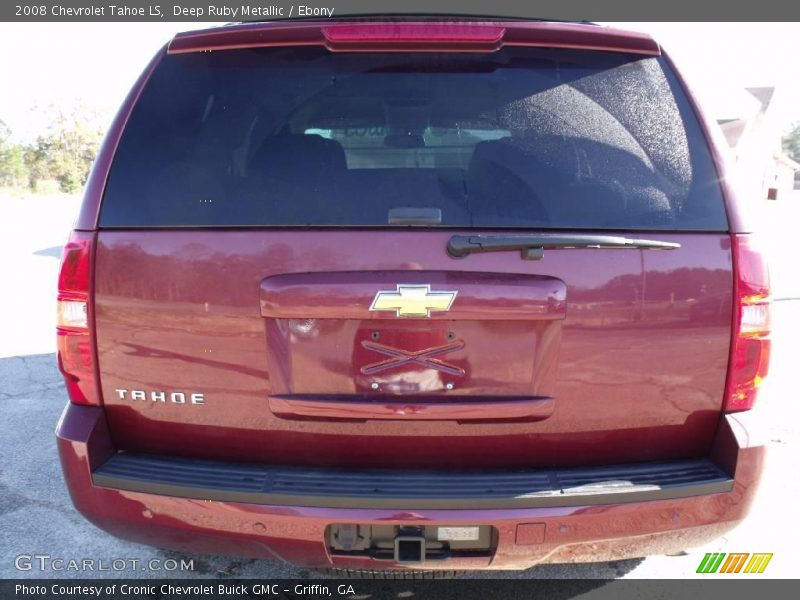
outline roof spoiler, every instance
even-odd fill
[[[285,46],[322,46],[333,52],[408,51],[494,52],[505,46],[522,46],[585,49],[655,56],[662,54],[659,45],[647,34],[577,23],[500,21],[474,22],[389,21],[375,22],[283,21],[234,25],[178,34],[169,45],[168,54],[177,54],[230,49]]]

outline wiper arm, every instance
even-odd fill
[[[632,248],[640,249],[666,250],[679,248],[681,244],[656,240],[636,239],[618,236],[583,234],[535,234],[531,235],[453,235],[447,243],[447,253],[454,258],[462,258],[472,253],[520,250],[523,259],[538,260],[542,258],[545,249],[597,248],[620,249]]]

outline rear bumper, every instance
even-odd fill
[[[333,524],[492,526],[497,534],[492,552],[484,556],[462,556],[424,564],[424,568],[465,569],[523,569],[541,562],[570,562],[611,560],[677,551],[709,541],[735,526],[746,515],[755,494],[764,458],[764,443],[759,434],[757,410],[723,417],[709,458],[721,473],[733,475],[733,481],[719,477],[662,493],[639,486],[629,492],[596,495],[577,494],[565,502],[563,490],[554,495],[539,495],[525,502],[492,502],[464,503],[456,499],[449,505],[436,498],[381,500],[372,507],[365,499],[298,500],[284,496],[229,495],[227,490],[204,494],[179,483],[165,488],[162,482],[148,488],[119,475],[122,471],[107,468],[115,454],[102,409],[69,404],[57,426],[58,445],[65,477],[74,505],[88,520],[116,536],[148,544],[183,551],[282,559],[299,566],[381,569],[410,566],[363,556],[330,555],[325,540],[325,529]],[[187,476],[176,474],[176,482]]]

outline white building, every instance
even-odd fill
[[[754,87],[741,90],[741,96],[732,99],[722,110],[728,112],[724,116],[718,112],[717,119],[729,147],[731,159],[734,163],[747,193],[763,200],[788,200],[792,194],[795,172],[800,170],[800,165],[782,152],[781,143],[782,130],[772,116],[770,109],[775,95],[775,87]]]

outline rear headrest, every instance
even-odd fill
[[[548,176],[572,177],[577,172],[578,163],[574,145],[561,136],[545,135],[531,135],[480,142],[475,147],[470,168],[475,169],[485,168],[485,163],[493,163],[501,166],[527,181],[532,174],[537,177]],[[532,168],[531,160],[536,160],[540,170]],[[547,167],[543,174],[541,167]]]
[[[543,225],[548,223],[550,218],[539,198],[538,180],[545,176],[548,170],[538,165],[527,150],[522,150],[509,140],[502,139],[479,142],[475,147],[466,174],[466,183],[469,209],[474,218],[495,226],[515,225],[522,216],[530,222],[535,221]]]
[[[346,169],[346,162],[344,150],[338,142],[313,134],[281,134],[266,137],[250,162],[248,174],[290,181],[301,180],[310,177],[326,176]]]
[[[528,135],[483,142],[476,144],[467,175],[470,207],[473,213],[485,213],[505,216],[523,209],[539,219],[547,218],[553,223],[578,227],[588,226],[621,227],[644,221],[653,226],[668,222],[672,217],[669,200],[660,188],[658,177],[646,159],[618,146],[590,139],[552,135]]]

